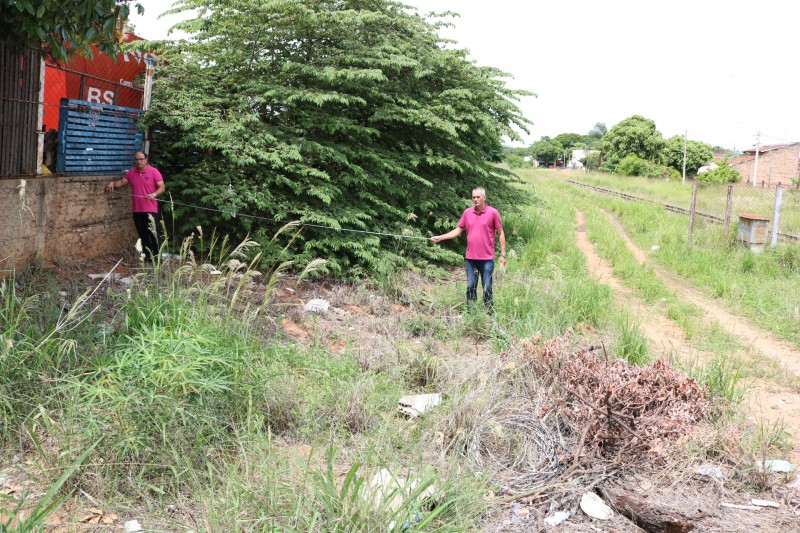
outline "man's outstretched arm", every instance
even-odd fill
[[[444,240],[449,240],[455,238],[459,236],[463,233],[463,228],[457,227],[446,234],[431,237],[430,240],[435,243],[438,243]]]

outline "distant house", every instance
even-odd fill
[[[787,185],[800,176],[800,142],[780,145],[767,145],[758,147],[758,167],[756,181],[758,185],[764,184],[768,186],[774,186],[780,184]],[[745,182],[752,182],[756,157],[756,147],[744,151],[743,155],[729,159],[728,164],[742,175]]]
[[[586,158],[588,154],[593,153],[597,153],[597,150],[587,150],[577,149],[573,150],[567,168],[572,169],[581,169],[585,166],[582,161]]]
[[[724,149],[714,149],[713,152],[712,160],[716,162],[723,161],[727,155],[728,151]]]

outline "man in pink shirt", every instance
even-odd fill
[[[165,190],[164,180],[157,169],[149,165],[147,155],[142,151],[137,151],[134,156],[135,165],[122,179],[110,182],[107,186],[108,192],[113,192],[115,188],[121,188],[127,185],[131,185],[133,219],[147,259],[152,260],[157,257],[160,249],[159,233],[159,224],[160,218],[157,199]]]
[[[436,243],[458,237],[466,230],[467,234],[467,247],[465,256],[468,285],[466,295],[468,305],[477,300],[477,283],[480,276],[484,292],[483,296],[484,304],[489,312],[493,313],[492,277],[494,268],[495,248],[495,235],[499,236],[501,251],[500,264],[506,266],[506,241],[499,213],[495,208],[486,205],[486,194],[484,188],[475,188],[472,192],[473,207],[468,208],[464,211],[456,228],[446,234],[430,237],[432,242]]]

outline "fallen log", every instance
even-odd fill
[[[651,502],[635,493],[616,487],[605,486],[600,489],[601,494],[608,503],[620,513],[626,516],[643,529],[649,533],[685,533],[693,530],[695,526],[688,517],[671,508]]]

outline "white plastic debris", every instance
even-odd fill
[[[788,473],[793,472],[797,467],[790,462],[783,460],[770,459],[763,462],[760,460],[756,461],[756,465],[759,471],[759,472]]]
[[[209,271],[210,276],[211,275],[215,275],[214,276],[220,275],[223,273],[219,270],[217,269],[213,269]]]
[[[319,314],[325,314],[328,312],[330,304],[327,300],[321,299],[312,299],[305,304],[304,309],[307,312]]]
[[[403,396],[398,402],[398,410],[402,413],[412,418],[418,417],[432,407],[440,405],[442,401],[440,394],[423,394],[419,395],[411,395]]]
[[[127,533],[133,533],[142,532],[143,529],[138,520],[132,520],[125,522],[124,526]]]
[[[600,520],[609,520],[614,514],[613,510],[596,494],[591,492],[583,493],[580,503],[581,509],[590,517]]]
[[[91,280],[96,281],[103,280],[107,275],[109,280],[114,280],[116,276],[117,275],[113,272],[109,272],[111,273],[101,274],[88,274],[88,276]]]
[[[559,511],[552,514],[544,519],[544,523],[546,527],[554,527],[562,523],[568,519],[573,514],[569,511]]]
[[[372,501],[375,509],[388,510],[395,513],[402,506],[404,501],[409,498],[411,494],[415,492],[419,484],[419,479],[409,482],[405,478],[393,475],[388,469],[384,468],[373,476],[366,490],[367,490],[366,498]],[[435,494],[435,489],[434,485],[430,485],[418,495],[417,500],[421,501]]]
[[[763,508],[753,505],[747,505],[735,504],[724,502],[720,503],[724,507],[733,509],[744,510],[753,510],[757,511]]]
[[[751,499],[751,503],[756,506],[762,507],[766,507],[779,508],[780,504],[774,501],[757,499]]]
[[[651,247],[651,251],[658,251],[660,248],[660,246],[656,245],[652,245]]]
[[[700,475],[708,477],[715,479],[724,479],[725,475],[724,471],[718,466],[712,465],[703,465],[698,467],[695,472]]]

